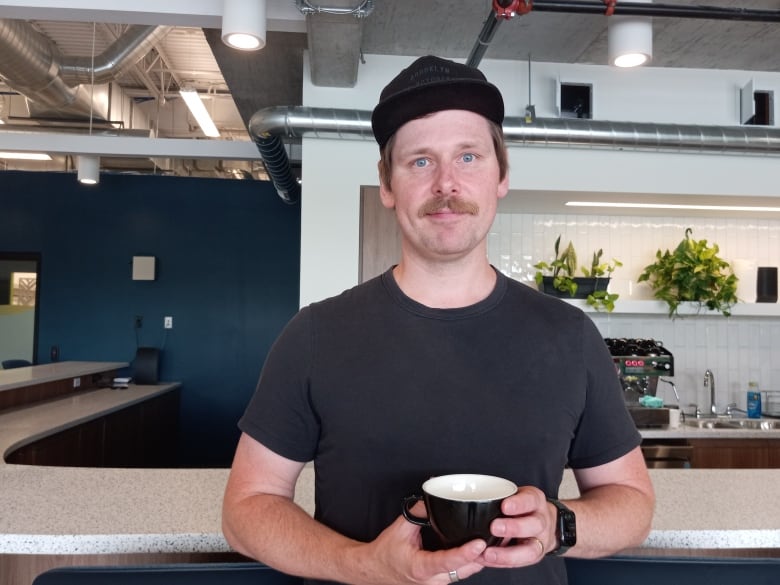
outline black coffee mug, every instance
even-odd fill
[[[485,540],[489,546],[497,546],[503,539],[490,534],[490,526],[493,520],[502,516],[501,503],[507,497],[516,493],[517,487],[513,482],[499,477],[476,474],[453,474],[431,478],[422,484],[422,494],[416,494],[404,498],[402,511],[404,516],[409,522],[426,527],[432,527],[445,549],[456,547],[478,538]],[[429,518],[423,518],[413,515],[410,510],[420,500],[424,501]]]
[[[757,291],[756,302],[775,303],[778,299],[778,267],[757,267]]]

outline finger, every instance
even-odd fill
[[[459,547],[445,550],[428,552],[423,560],[424,572],[430,574],[444,574],[449,579],[451,571],[456,570],[460,580],[464,579],[482,570],[483,566],[478,560],[486,549],[486,544],[484,540],[476,539]]]
[[[515,494],[505,499],[502,503],[502,512],[508,516],[514,516],[532,513],[539,508],[546,499],[543,493],[536,488],[525,486],[519,488]]]
[[[542,560],[545,556],[544,542],[537,537],[529,537],[522,539],[517,539],[516,543],[508,547],[491,547],[486,550],[483,555],[483,562],[486,566],[500,568],[529,566]]]

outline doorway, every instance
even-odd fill
[[[24,359],[34,364],[37,363],[37,342],[40,270],[40,253],[6,252],[0,251],[0,362],[9,359]]]

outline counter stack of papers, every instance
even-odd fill
[[[130,377],[117,377],[113,379],[112,386],[113,389],[127,389],[131,379]]]

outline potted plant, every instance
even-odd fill
[[[576,276],[578,265],[576,251],[571,241],[561,253],[560,248],[560,234],[554,244],[555,258],[549,263],[542,261],[533,266],[537,269],[535,280],[540,290],[554,296],[586,299],[588,304],[597,310],[603,309],[610,313],[614,308],[614,304],[620,295],[606,291],[612,273],[618,266],[622,266],[621,262],[615,259],[607,263],[602,262],[603,249],[593,253],[590,267],[581,267],[582,276]]]
[[[737,303],[737,278],[728,262],[718,257],[719,247],[714,243],[710,246],[705,238],[698,241],[691,238],[692,228],[687,228],[683,239],[673,251],[657,251],[655,262],[647,266],[639,277],[638,282],[648,282],[654,292],[655,298],[666,302],[669,308],[669,318],[680,316],[678,311],[681,303],[686,302],[698,303],[698,312],[705,305],[707,309],[720,311],[724,316],[731,316],[731,307]]]

